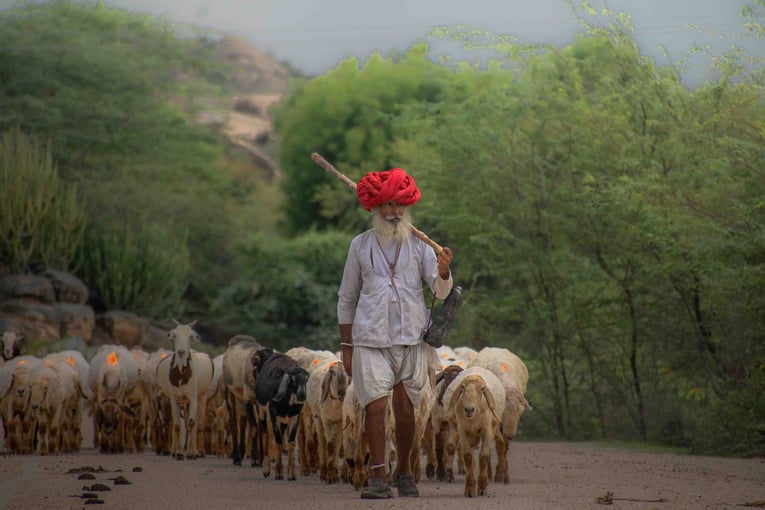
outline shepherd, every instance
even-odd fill
[[[361,493],[361,499],[384,499],[394,496],[387,480],[385,460],[385,416],[390,394],[395,424],[395,440],[398,463],[396,482],[399,497],[417,497],[419,492],[415,482],[410,463],[402,460],[410,458],[415,424],[414,410],[420,403],[425,387],[429,383],[428,369],[432,348],[423,341],[428,321],[422,282],[427,284],[436,299],[446,299],[453,287],[451,271],[452,251],[447,247],[440,248],[437,255],[422,238],[413,233],[410,209],[420,198],[421,194],[413,177],[400,167],[391,170],[367,173],[355,187],[360,204],[371,213],[372,228],[358,235],[351,241],[338,294],[337,310],[343,365],[352,380],[360,403],[365,409],[364,428],[369,447],[372,477]]]

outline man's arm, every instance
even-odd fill
[[[341,357],[345,371],[349,377],[352,377],[352,359],[353,349],[352,328],[352,324],[339,324],[339,328],[341,344]]]

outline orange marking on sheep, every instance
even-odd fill
[[[50,360],[45,360],[44,363],[44,367],[49,368],[53,367],[56,364]]]
[[[312,360],[312,364],[314,365],[318,365],[321,361],[319,358],[315,358]]]
[[[112,352],[107,355],[106,361],[108,365],[116,365],[117,363],[117,356],[116,352]]]
[[[75,360],[73,359],[74,358],[70,356],[66,358],[66,362],[71,366],[75,366]]]
[[[16,362],[16,365],[19,366],[26,364],[26,360],[20,360]]]
[[[502,366],[501,367],[504,372],[508,372],[509,370],[509,366],[506,364],[502,364]]]

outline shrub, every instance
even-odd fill
[[[85,235],[80,252],[80,261],[83,278],[106,308],[128,310],[141,315],[156,318],[181,315],[182,309],[181,299],[188,285],[190,258],[185,235],[175,235],[158,226],[150,226],[134,230],[127,226],[121,231],[108,230],[103,227],[96,227]]]
[[[0,261],[15,272],[26,273],[49,268],[68,270],[76,256],[86,221],[83,204],[78,200],[76,187],[63,181],[59,176],[57,167],[52,158],[50,143],[43,144],[34,137],[24,134],[18,127],[7,131],[0,135],[0,202]]]

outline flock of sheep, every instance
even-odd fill
[[[240,334],[231,339],[224,353],[213,357],[192,348],[200,339],[192,324],[177,323],[167,334],[170,348],[152,352],[118,345],[102,345],[90,361],[73,349],[40,357],[19,354],[20,337],[12,332],[2,333],[3,355],[0,361],[0,416],[3,425],[5,450],[13,454],[58,454],[78,451],[82,442],[82,420],[92,416],[95,447],[102,453],[142,452],[146,448],[184,460],[206,455],[228,456],[238,465],[248,456],[252,466],[261,466],[265,477],[270,475],[273,463],[275,478],[296,479],[299,464],[301,476],[318,475],[325,483],[349,482],[358,490],[370,477],[364,430],[364,413],[354,395],[353,381],[348,379],[337,353],[298,347],[282,353],[263,346],[250,336]],[[425,475],[430,479],[454,482],[455,458],[458,470],[465,473],[465,496],[485,495],[492,474],[491,463],[494,455],[493,481],[509,483],[507,449],[517,432],[520,417],[531,408],[525,397],[528,371],[522,360],[505,348],[488,347],[476,350],[444,346],[432,352],[431,381],[416,412],[414,446],[410,459],[397,459],[394,444],[395,428],[390,411],[386,420],[386,463],[391,481],[395,482],[395,463],[409,461],[417,482],[422,477],[421,458],[426,457]],[[286,452],[286,474],[282,462]]]

